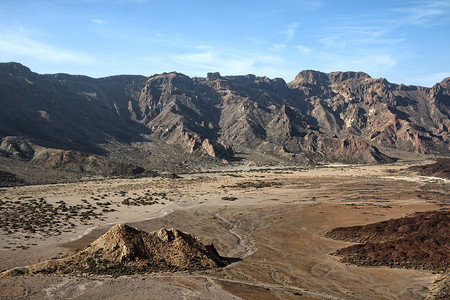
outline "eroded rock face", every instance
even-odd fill
[[[3,138],[0,145],[0,156],[8,157],[17,158],[25,160],[29,160],[33,158],[35,152],[33,148],[28,141],[24,138],[11,136],[6,136],[8,137]]]
[[[135,161],[147,162],[147,157],[134,157],[135,147],[150,148],[156,153],[176,144],[188,155],[218,160],[231,160],[239,152],[283,159],[295,162],[338,161],[369,163],[389,161],[381,149],[397,150],[420,154],[450,155],[450,149],[448,132],[450,127],[450,78],[445,79],[431,88],[391,84],[384,79],[375,79],[362,72],[339,72],[325,73],[309,70],[301,71],[291,83],[279,78],[271,79],[254,75],[236,76],[224,76],[218,73],[208,73],[206,78],[192,78],[176,72],[159,74],[146,78],[139,76],[117,76],[98,79],[64,74],[40,75],[19,64],[0,64],[0,136],[22,136],[41,146],[71,150],[100,155],[104,145],[113,145],[109,149],[120,147],[119,158],[130,156]],[[342,146],[346,139],[351,146]],[[164,157],[156,155],[150,159]]]
[[[203,245],[198,238],[172,228],[148,233],[123,224],[117,224],[112,227],[103,235],[87,247],[72,255],[59,259],[55,259],[24,268],[10,270],[1,275],[6,276],[28,274],[28,275],[41,274],[103,274],[118,275],[160,272],[187,271],[197,271],[222,267],[226,263],[219,255],[213,245]]]
[[[149,122],[155,134],[169,141],[181,143],[192,153],[197,149],[212,157],[218,158],[217,145],[222,141],[236,149],[251,149],[291,158],[301,153],[314,160],[325,160],[363,162],[369,163],[390,161],[378,148],[383,147],[422,154],[429,153],[449,154],[450,150],[448,142],[448,88],[445,80],[431,89],[412,86],[408,87],[391,84],[384,79],[374,79],[362,72],[341,72],[325,73],[307,70],[299,73],[295,80],[287,84],[281,79],[270,79],[253,75],[239,76],[222,76],[218,73],[209,73],[206,78],[190,78],[177,73],[162,74],[148,79],[147,90],[160,91],[139,99],[142,103],[151,103],[158,111]],[[342,139],[350,141],[351,147],[340,147]],[[319,145],[310,143],[312,135]],[[183,139],[173,138],[181,132]]]
[[[135,165],[109,159],[105,157],[72,150],[65,150],[43,147],[36,145],[25,138],[21,137],[8,136],[2,139],[0,146],[0,156],[11,158],[16,158],[34,163],[41,166],[70,172],[109,176],[129,176],[141,174],[146,170]]]

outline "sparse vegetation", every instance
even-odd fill
[[[0,226],[6,235],[18,233],[24,233],[39,234],[44,237],[54,235],[58,235],[77,226],[72,222],[76,220],[84,223],[93,218],[99,218],[103,213],[114,211],[113,209],[105,209],[101,212],[96,212],[97,208],[92,205],[86,200],[81,201],[86,204],[67,205],[65,201],[57,201],[54,205],[47,202],[44,198],[34,199],[26,195],[19,200],[12,201],[6,200],[0,200],[0,205],[2,208],[0,211]],[[99,203],[100,205],[107,206],[112,203]]]
[[[282,185],[283,184],[279,182],[267,181],[269,182],[261,181],[244,181],[246,182],[241,182],[234,185],[228,186],[222,186],[222,188],[239,188],[243,189],[248,188],[257,188],[255,189],[270,187],[277,187]]]

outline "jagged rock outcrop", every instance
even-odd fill
[[[226,262],[218,253],[213,245],[203,245],[198,238],[175,229],[162,229],[148,233],[124,224],[117,224],[112,227],[102,236],[85,248],[74,254],[58,259],[54,259],[23,268],[14,269],[4,272],[2,276],[46,274],[101,274],[116,275],[143,274],[157,272],[192,271],[198,271],[217,268],[224,266]]]
[[[0,138],[11,136],[22,137],[42,147],[76,151],[96,155],[111,156],[116,160],[148,166],[162,162],[163,169],[168,158],[177,166],[197,156],[197,161],[229,161],[245,159],[297,163],[332,161],[371,163],[392,161],[385,152],[395,156],[396,151],[424,154],[450,155],[449,131],[450,125],[450,77],[430,88],[392,84],[384,79],[375,79],[363,72],[339,72],[325,73],[309,70],[301,71],[291,83],[279,78],[272,79],[252,75],[238,76],[224,76],[219,73],[208,73],[206,78],[196,77],[192,78],[176,72],[159,74],[147,78],[140,76],[118,76],[96,79],[65,74],[39,75],[18,63],[0,64]],[[28,159],[35,155],[25,149],[26,144],[17,143],[19,150],[11,150],[7,140],[0,148],[0,155]]]

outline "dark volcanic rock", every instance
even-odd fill
[[[450,158],[447,158],[443,159],[438,159],[435,163],[419,166],[413,166],[407,169],[409,170],[417,172],[421,175],[426,176],[430,176],[439,177],[447,179],[450,179]]]
[[[447,270],[450,265],[450,211],[431,211],[429,212],[415,213],[414,215],[398,219],[392,219],[387,221],[361,226],[343,227],[334,229],[326,233],[326,237],[353,242],[362,243],[338,250],[334,254],[342,257],[341,261],[358,265],[373,266],[382,266],[416,268],[439,270]]]

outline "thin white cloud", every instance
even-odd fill
[[[293,23],[288,25],[286,30],[280,32],[280,34],[284,35],[285,37],[284,41],[282,42],[285,44],[290,42],[294,38],[296,31],[299,27],[299,24],[296,22]]]
[[[254,53],[238,53],[234,50],[215,49],[211,47],[209,50],[199,49],[204,51],[199,51],[195,50],[186,54],[176,54],[163,56],[152,56],[145,58],[145,61],[151,64],[154,69],[158,69],[162,71],[169,69],[173,69],[191,76],[205,76],[207,72],[218,71],[225,75],[239,75],[252,73],[256,75],[278,77],[283,76],[283,71],[282,69],[285,64],[285,60],[280,56],[268,54]]]
[[[255,55],[255,59],[257,64],[266,65],[278,65],[283,63],[284,61],[285,60],[281,57],[277,55]]]
[[[183,64],[205,65],[209,64],[214,61],[214,56],[212,52],[207,52],[194,53],[178,55],[174,56],[174,58],[175,62]]]
[[[210,48],[212,47],[208,46],[202,44],[195,47],[198,49],[207,50],[212,49]]]
[[[406,78],[406,82],[412,82],[419,85],[427,87],[431,87],[437,83],[441,82],[444,78],[450,77],[450,72],[440,72],[436,73],[428,74],[427,75],[415,77],[410,77]]]
[[[82,64],[88,64],[94,61],[90,56],[70,50],[60,48],[44,43],[37,41],[25,36],[21,36],[20,34],[7,33],[3,32],[0,41],[0,52],[21,56],[33,57],[42,61],[55,62],[70,62]]]
[[[97,24],[102,25],[106,23],[106,21],[102,19],[92,19],[91,22]]]
[[[285,36],[284,40],[280,43],[276,43],[271,46],[269,50],[275,51],[279,51],[285,49],[288,44],[294,39],[296,32],[296,31],[299,27],[299,25],[296,21],[295,23],[289,24],[287,27],[287,29],[279,32],[281,35]]]
[[[395,8],[394,11],[399,12],[401,15],[399,22],[407,24],[426,25],[431,23],[432,24],[438,22],[440,17],[446,17],[448,22],[448,17],[450,13],[450,1],[444,0],[425,0],[420,1],[411,1],[406,3],[404,7],[399,8]]]
[[[286,37],[285,43],[289,42],[294,38],[296,30],[297,30],[299,26],[297,22],[296,22],[289,25],[288,24],[288,29],[283,33],[287,36]]]
[[[357,56],[352,53],[345,54],[345,53],[322,52],[317,55],[321,58],[321,64],[320,69],[328,72],[335,71],[363,71],[368,73],[372,76],[379,76],[394,68],[397,64],[397,59],[388,53],[375,53],[361,54]]]
[[[310,48],[303,45],[298,45],[294,47],[299,50],[301,52],[307,54],[311,53],[313,51]]]
[[[347,46],[347,42],[343,39],[338,36],[331,36],[327,37],[319,39],[319,41],[322,45],[325,50],[330,50],[334,52],[337,51],[344,51]]]
[[[275,51],[279,51],[282,50],[286,48],[286,46],[283,42],[282,44],[275,44],[270,47],[271,50],[277,52]]]

